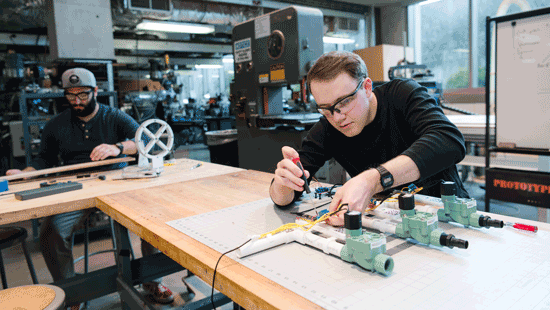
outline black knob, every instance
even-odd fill
[[[442,182],[440,187],[441,191],[441,195],[449,196],[454,195],[456,195],[457,189],[456,190],[456,185],[454,182],[450,181],[444,181],[446,182]]]
[[[401,210],[414,210],[415,206],[415,202],[414,195],[412,194],[406,194],[399,196],[398,201],[400,211]]]
[[[361,212],[357,211],[349,211],[344,214],[344,227],[349,230],[355,230],[362,229],[362,225]]]

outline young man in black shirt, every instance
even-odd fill
[[[8,170],[6,174],[11,175],[23,172],[63,165],[74,164],[85,162],[103,160],[109,157],[121,157],[138,153],[133,139],[139,126],[136,121],[122,111],[102,104],[98,104],[96,100],[98,89],[95,77],[89,70],[82,68],[74,68],[64,72],[62,76],[62,82],[66,98],[70,104],[70,108],[57,115],[46,124],[43,130],[39,154],[30,165],[22,171],[17,169]],[[91,210],[80,210],[47,217],[41,225],[40,242],[45,262],[55,282],[75,275],[72,250],[72,236],[76,228],[89,214]],[[143,284],[143,288],[150,293],[155,301],[162,303],[171,303],[174,299],[172,292],[161,284],[160,279]],[[145,241],[141,240],[142,252],[144,256],[153,254],[159,251]],[[125,167],[126,163],[111,165],[108,169],[115,169]],[[79,305],[72,308],[79,309]]]
[[[448,120],[441,109],[423,87],[411,80],[397,79],[373,89],[365,64],[358,55],[348,52],[329,52],[320,57],[308,73],[308,85],[323,116],[312,128],[302,143],[302,150],[298,152],[290,147],[283,147],[282,151],[284,159],[279,161],[269,194],[276,205],[285,206],[296,200],[303,190],[304,181],[300,177],[303,173],[291,160],[299,156],[307,178],[316,173],[326,160],[333,158],[343,166],[352,178],[337,191],[329,208],[332,212],[342,203],[348,203],[351,210],[364,211],[373,195],[381,192],[389,193],[391,188],[400,188],[412,182],[419,187],[425,185],[430,186],[421,192],[426,195],[439,196],[439,186],[435,186],[438,180],[454,181],[458,186],[457,197],[469,197],[459,177],[456,166],[465,156],[464,138],[456,126]],[[339,226],[343,225],[343,211],[329,219],[330,224]]]

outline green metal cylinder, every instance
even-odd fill
[[[387,255],[383,254],[380,254],[375,256],[374,261],[374,270],[384,275],[388,275],[392,273],[394,266],[394,262],[393,258]]]
[[[430,244],[437,246],[442,246],[440,240],[441,235],[444,233],[443,231],[439,229],[434,229],[430,234]]]

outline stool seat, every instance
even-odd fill
[[[8,248],[14,245],[15,242],[20,242],[20,240],[25,240],[27,236],[27,232],[26,229],[19,227],[0,227],[0,250]]]
[[[8,287],[5,269],[3,260],[1,250],[6,249],[13,246],[20,242],[28,265],[32,280],[34,284],[38,284],[38,282],[32,261],[27,249],[25,240],[26,240],[28,234],[26,229],[19,227],[0,227],[0,278],[2,282],[2,286],[5,290]]]
[[[0,309],[12,309],[45,310],[60,310],[64,308],[65,304],[65,292],[60,288],[56,286],[43,284],[36,284],[34,285],[29,285],[16,287],[3,290],[0,291]]]

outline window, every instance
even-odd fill
[[[444,90],[481,88],[485,86],[486,48],[485,28],[487,15],[493,17],[537,9],[550,6],[550,0],[429,0],[409,7],[409,33],[415,49],[415,59],[417,63],[425,64],[434,74],[434,79],[442,84]]]
[[[415,38],[416,42],[415,55],[416,62],[427,65],[434,75],[435,80],[442,83],[443,89],[468,87],[469,65],[469,33],[468,22],[469,0],[443,0],[441,1],[428,1],[414,6]]]

